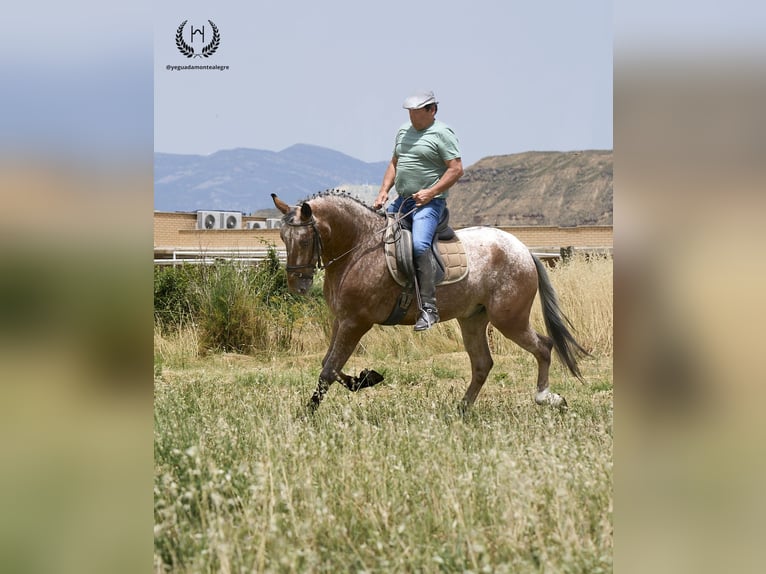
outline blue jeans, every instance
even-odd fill
[[[446,207],[446,198],[435,198],[425,205],[415,209],[413,213],[409,214],[405,219],[411,223],[413,248],[415,258],[430,250],[439,221]],[[387,210],[390,213],[403,215],[415,208],[415,201],[410,197],[406,198],[400,197],[390,204]]]

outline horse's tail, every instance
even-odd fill
[[[543,263],[533,253],[532,255],[538,274],[538,283],[544,320],[548,334],[553,340],[554,347],[562,360],[572,374],[580,380],[584,381],[577,364],[577,358],[590,355],[575,339],[567,326],[574,328],[571,322],[560,309],[557,296]]]

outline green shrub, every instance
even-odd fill
[[[223,260],[210,265],[187,265],[155,269],[154,286],[155,321],[161,331],[177,331],[181,326],[191,324],[197,330],[200,352],[234,352],[252,354],[291,350],[302,350],[303,343],[295,338],[295,327],[300,337],[308,330],[326,331],[329,326],[329,317],[320,288],[317,284],[305,298],[293,296],[288,290],[286,273],[274,248],[268,250],[267,258],[255,265]]]
[[[198,302],[193,291],[194,287],[199,281],[200,267],[193,265],[179,265],[181,266],[165,267],[156,266],[154,272],[154,311],[155,321],[161,324],[165,329],[176,330],[194,317],[198,310]]]
[[[200,330],[200,345],[204,350],[221,351],[232,351],[246,353],[258,344],[256,330],[257,316],[255,287],[250,280],[248,269],[232,262],[222,262],[205,268],[204,279],[198,286],[198,296],[200,304],[198,319]]]

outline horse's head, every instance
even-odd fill
[[[288,286],[291,291],[304,296],[312,285],[315,269],[322,266],[321,255],[322,243],[310,205],[306,202],[293,209],[275,195],[271,193],[274,204],[284,215],[280,236],[286,247],[287,253],[287,260],[286,267],[288,275]]]

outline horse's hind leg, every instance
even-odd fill
[[[527,319],[523,328],[511,323],[493,322],[494,326],[506,337],[514,342],[534,356],[538,364],[537,392],[535,396],[535,402],[539,405],[547,404],[561,408],[567,408],[566,400],[561,396],[549,390],[549,372],[553,343],[552,339],[535,331]]]
[[[461,402],[461,409],[465,410],[474,403],[493,365],[493,361],[488,344],[486,330],[488,319],[486,311],[482,312],[467,318],[457,319],[461,328],[464,347],[470,357],[472,376],[470,384]]]

